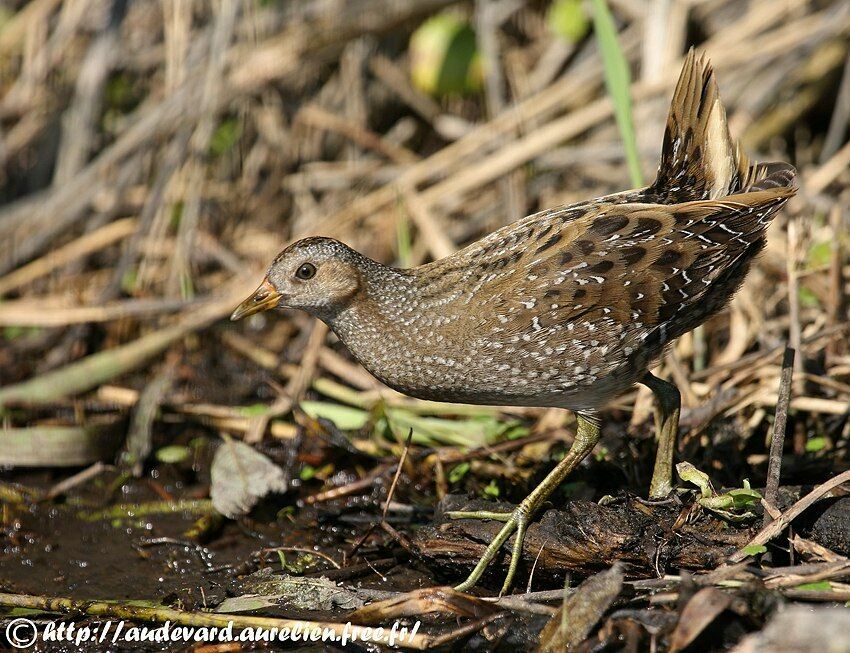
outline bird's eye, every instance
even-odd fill
[[[316,267],[311,263],[305,263],[300,266],[296,272],[296,277],[302,280],[306,280],[310,279],[315,276],[316,272]]]

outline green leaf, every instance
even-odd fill
[[[269,408],[266,404],[257,403],[251,405],[238,408],[238,412],[244,417],[248,417],[248,418],[260,416],[266,413]]]
[[[826,580],[821,581],[806,583],[797,586],[793,589],[801,590],[814,591],[832,591],[832,587],[830,582]]]
[[[39,609],[15,607],[6,612],[3,613],[0,617],[4,620],[8,618],[25,617],[44,615],[62,614],[59,612],[55,612]]]
[[[453,468],[449,473],[449,482],[453,484],[458,482],[469,472],[470,468],[470,463],[466,462],[462,462]]]
[[[220,123],[213,134],[210,141],[209,152],[214,157],[218,157],[232,149],[240,137],[242,130],[240,123],[234,118],[229,118]]]
[[[808,287],[801,285],[798,289],[798,297],[800,304],[803,308],[819,308],[821,304],[819,299],[816,293]]]
[[[137,282],[137,270],[130,268],[122,276],[120,284],[123,291],[128,295],[132,295],[135,290]]]
[[[832,259],[832,243],[828,241],[827,241],[812,244],[807,254],[807,268],[819,268],[828,265]]]
[[[10,325],[3,328],[3,335],[5,339],[12,340],[23,337],[31,337],[37,334],[41,331],[41,327],[14,325]]]
[[[429,18],[411,36],[409,47],[411,62],[411,78],[414,85],[425,92],[436,96],[457,93],[465,93],[480,90],[483,78],[480,56],[478,52],[475,32],[466,20],[456,12],[448,11]]]
[[[188,300],[194,298],[194,285],[191,276],[188,274],[181,274],[179,279],[180,283],[181,298]]]
[[[409,268],[412,263],[412,240],[410,226],[408,218],[404,211],[399,211],[396,223],[396,237],[398,257],[400,267],[405,268]]]
[[[708,475],[699,470],[690,463],[686,462],[676,464],[676,469],[677,473],[682,480],[696,485],[700,489],[702,497],[710,497],[714,494],[710,482]]]
[[[808,439],[805,445],[805,451],[810,452],[817,452],[822,450],[826,448],[828,444],[828,439],[825,437],[820,436],[814,437]]]
[[[156,459],[163,463],[174,464],[179,463],[185,460],[190,456],[191,452],[188,447],[179,445],[170,445],[159,449],[155,452]]]
[[[589,21],[582,6],[581,0],[554,0],[547,14],[547,23],[551,31],[569,42],[574,44],[580,41],[587,33],[589,29]]]
[[[767,552],[767,547],[763,545],[756,544],[752,544],[745,547],[741,550],[748,556],[755,556]]]
[[[732,505],[734,509],[744,509],[759,504],[761,500],[762,496],[759,492],[748,487],[738,489],[733,489],[720,496],[729,496],[732,500]]]
[[[421,446],[446,445],[469,448],[491,444],[502,436],[505,431],[516,424],[512,422],[502,422],[495,416],[482,416],[465,419],[448,419],[416,415],[407,410],[399,408],[388,408],[386,414],[391,428],[397,440],[404,441],[411,427],[414,431],[413,442]]]
[[[750,487],[748,480],[744,479],[742,488],[733,489],[723,494],[718,494],[713,490],[708,475],[697,469],[690,463],[684,462],[676,465],[677,472],[682,480],[698,486],[701,492],[701,496],[698,500],[699,505],[730,521],[738,522],[748,520],[755,517],[754,513],[746,509],[758,503],[761,499],[761,495]]]
[[[302,401],[300,405],[302,410],[308,415],[315,419],[326,419],[334,423],[336,427],[342,430],[357,430],[362,428],[367,424],[370,414],[366,411],[342,405],[315,401]]]
[[[592,0],[594,28],[602,59],[605,74],[606,86],[613,103],[616,120],[626,152],[626,156],[632,184],[635,188],[642,186],[643,182],[632,116],[632,106],[630,92],[631,79],[628,64],[619,45],[616,27],[605,0]]]
[[[299,473],[299,478],[303,481],[307,481],[313,478],[316,474],[316,470],[313,466],[305,464],[301,469]]]
[[[127,73],[117,73],[107,80],[104,91],[104,101],[107,108],[119,114],[129,113],[139,104],[140,96],[134,86],[133,80]]]
[[[488,485],[484,488],[483,492],[485,496],[493,498],[498,498],[500,494],[500,490],[495,480],[496,479],[491,479]]]
[[[171,228],[176,230],[179,226],[182,220],[185,204],[182,200],[178,200],[173,204],[171,208],[170,225]]]
[[[530,429],[518,423],[517,424],[508,426],[501,435],[505,440],[516,440],[528,436],[530,433]]]

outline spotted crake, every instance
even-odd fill
[[[507,522],[460,589],[474,585],[507,538],[517,530],[510,567],[503,589],[507,589],[517,568],[527,521],[569,472],[589,453],[600,436],[596,411],[638,381],[650,386],[659,401],[659,448],[649,495],[662,498],[671,490],[672,458],[679,411],[677,388],[647,372],[668,344],[723,308],[741,284],[752,261],[765,244],[765,232],[773,216],[796,191],[794,167],[785,163],[751,163],[730,135],[711,65],[692,51],[687,56],[670,108],[657,178],[651,186],[539,212],[500,229],[448,257],[411,269],[396,269],[371,260],[337,240],[311,237],[291,244],[274,259],[260,288],[233,313],[233,319],[279,306],[303,309],[326,322],[370,373],[397,390],[416,397],[463,403],[561,407],[576,411],[579,425],[575,443],[557,467],[511,514],[455,513],[454,517],[498,519]]]

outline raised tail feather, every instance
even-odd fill
[[[775,190],[777,194],[791,196],[796,190],[796,170],[789,163],[751,163],[739,145],[730,135],[724,106],[721,101],[711,65],[703,56],[697,57],[692,47],[688,53],[672,101],[665,131],[660,165],[656,179],[648,191],[668,203],[724,198],[739,193],[763,190]]]

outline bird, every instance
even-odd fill
[[[278,307],[300,309],[324,321],[362,365],[382,383],[412,397],[458,403],[563,408],[576,413],[577,433],[566,455],[531,493],[510,512],[450,512],[448,517],[498,520],[505,523],[458,590],[465,591],[475,586],[511,535],[515,536],[502,593],[509,590],[516,572],[527,527],[554,490],[592,450],[600,437],[600,409],[639,382],[650,388],[656,400],[656,454],[648,497],[662,499],[672,492],[672,468],[681,398],[675,385],[649,372],[673,341],[720,311],[740,287],[752,262],[766,244],[766,230],[779,209],[797,192],[795,167],[785,162],[752,163],[730,133],[711,63],[690,48],[674,92],[664,132],[660,164],[654,182],[648,186],[540,211],[499,229],[447,257],[405,270],[378,263],[335,239],[311,236],[292,243],[273,260],[259,288],[233,311],[232,320]]]

